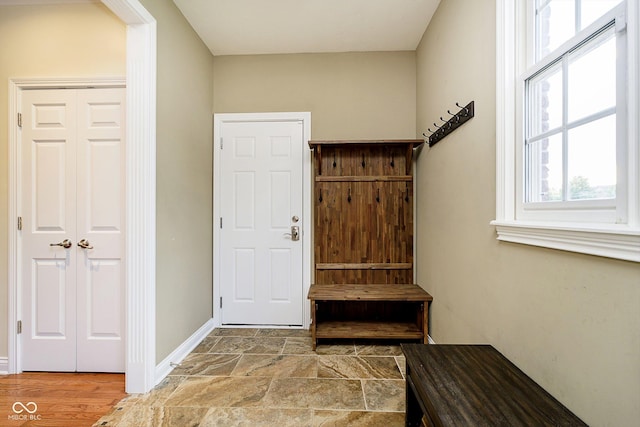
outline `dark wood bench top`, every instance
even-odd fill
[[[424,301],[426,302],[434,300],[432,296],[419,286],[415,284],[322,284],[318,285],[311,285],[308,295],[308,299],[313,300],[338,301]]]
[[[489,345],[439,345],[401,344],[407,362],[407,390],[415,393],[431,419],[434,426],[587,426],[582,421],[495,349]],[[412,413],[413,408],[409,408],[407,412],[409,419],[420,419]]]

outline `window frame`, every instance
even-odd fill
[[[638,120],[626,119],[622,129],[618,127],[623,147],[617,151],[618,179],[616,206],[612,213],[609,199],[605,201],[592,200],[555,203],[544,202],[545,206],[539,206],[535,215],[524,214],[523,198],[524,194],[524,162],[523,158],[524,138],[524,76],[533,58],[532,28],[533,20],[526,17],[535,7],[533,0],[496,0],[496,219],[490,223],[495,226],[499,240],[626,260],[640,262],[640,156]],[[636,1],[627,1],[623,3],[626,14],[626,65],[623,71],[627,78],[626,102],[623,114],[630,118],[639,118],[640,82],[640,39],[639,35],[640,7]],[[602,18],[586,27],[591,28],[602,23]],[[582,209],[582,215],[574,215]],[[563,45],[555,51],[563,50]]]

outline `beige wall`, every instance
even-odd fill
[[[8,238],[7,234],[8,214],[8,126],[7,120],[9,100],[7,91],[9,78],[48,77],[124,76],[126,71],[126,27],[106,7],[99,3],[45,6],[0,6],[0,97],[0,172],[0,248],[0,358],[7,356],[7,278]]]
[[[417,133],[421,133],[457,102],[464,103],[475,99],[476,115],[472,120],[430,149],[423,149],[418,161],[418,236],[417,254],[418,281],[435,297],[431,309],[431,334],[437,343],[489,343],[493,345],[590,425],[635,426],[640,418],[640,264],[496,241],[495,228],[488,223],[495,217],[495,1],[444,0],[440,5],[417,50]]]
[[[310,111],[312,118],[312,139],[413,138],[415,127],[415,52],[385,52],[378,53],[310,54],[283,55],[223,56],[214,58],[214,84],[215,88],[214,111],[218,113],[303,111]]]
[[[212,317],[212,135],[213,57],[171,1],[144,0],[140,1],[157,21],[157,194],[156,325],[156,364],[160,362]]]

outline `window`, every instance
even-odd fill
[[[614,0],[497,0],[497,210],[495,222],[499,240],[529,244],[630,260],[640,261],[640,191],[638,181],[640,162],[637,121],[627,117],[638,117],[638,5],[636,1]]]

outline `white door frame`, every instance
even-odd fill
[[[156,208],[156,20],[137,0],[101,0],[105,5],[127,25],[126,70],[126,116],[127,120],[126,143],[126,204],[125,262],[126,312],[125,389],[126,393],[145,393],[155,386],[155,332]],[[76,85],[87,85],[88,79],[11,79],[9,85],[9,189],[8,232],[9,239],[8,266],[8,373],[21,373],[17,324],[19,312],[18,232],[16,224],[19,213],[19,161],[18,130],[16,119],[19,107],[20,91],[30,87],[72,87]],[[111,84],[117,79],[89,79],[93,82]]]
[[[303,197],[302,226],[303,237],[302,241],[303,249],[303,328],[308,329],[310,324],[310,305],[305,303],[311,280],[312,238],[311,217],[311,152],[307,144],[311,136],[311,112],[285,112],[283,113],[226,113],[214,115],[213,180],[213,187],[214,191],[213,198],[213,263],[214,269],[213,282],[213,309],[215,326],[221,326],[221,317],[219,313],[219,301],[221,294],[220,272],[221,268],[220,245],[220,233],[219,220],[220,216],[221,178],[220,155],[221,157],[220,129],[224,123],[237,122],[293,121],[303,121]]]

